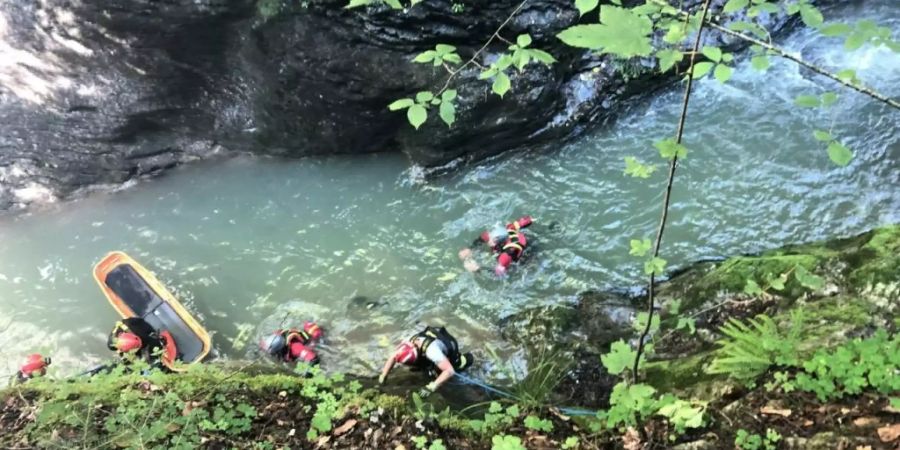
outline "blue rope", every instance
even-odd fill
[[[572,416],[596,416],[597,411],[593,411],[579,408],[559,408],[559,411],[567,415]]]
[[[457,372],[456,376],[462,381],[467,384],[478,386],[487,391],[500,395],[500,396],[512,399],[517,400],[517,397],[509,393],[493,387],[481,381],[467,376]]]

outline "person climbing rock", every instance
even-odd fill
[[[274,358],[288,362],[305,362],[311,364],[319,364],[319,359],[313,348],[323,335],[321,328],[317,324],[306,321],[302,330],[294,329],[277,329],[269,336],[260,341],[259,345],[261,350]]]
[[[46,368],[51,364],[51,360],[48,356],[46,358],[39,354],[31,354],[26,358],[26,362],[22,365],[16,375],[15,382],[22,383],[34,378],[46,375]]]
[[[504,276],[512,263],[518,261],[524,252],[528,244],[523,229],[531,225],[533,221],[531,217],[526,215],[502,228],[491,231],[485,231],[473,241],[472,246],[487,245],[493,252],[498,254],[497,261],[494,271],[497,276]],[[478,271],[480,267],[474,258],[472,248],[464,248],[458,253],[467,271],[473,272]]]
[[[159,332],[143,319],[139,317],[132,317],[118,321],[108,336],[107,345],[109,349],[115,351],[125,360],[135,357],[143,360],[152,366],[162,366],[171,369],[177,356],[177,349],[174,339],[168,331]]]
[[[399,345],[396,350],[387,360],[378,379],[378,384],[383,384],[389,373],[397,363],[410,366],[415,370],[423,370],[432,378],[437,378],[420,390],[419,395],[424,398],[434,392],[458,372],[462,372],[472,365],[474,359],[471,353],[461,354],[456,339],[443,327],[438,328],[427,326],[423,331],[416,334]]]

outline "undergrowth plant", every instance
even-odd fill
[[[720,346],[716,358],[707,370],[711,374],[726,374],[740,380],[751,381],[774,365],[785,366],[797,365],[799,348],[806,315],[801,307],[791,311],[790,327],[784,333],[771,317],[763,314],[743,321],[732,318],[719,329],[726,337],[718,342]]]

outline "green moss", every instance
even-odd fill
[[[653,386],[661,392],[675,393],[682,397],[703,401],[711,401],[729,393],[735,385],[724,376],[706,373],[705,368],[712,362],[714,351],[707,351],[692,356],[661,361],[650,362],[644,365],[647,383]]]
[[[866,287],[898,281],[900,277],[900,226],[896,225],[875,230],[869,234],[871,238],[858,251],[848,279],[852,286],[859,290],[865,289]]]
[[[804,310],[805,323],[801,334],[804,342],[801,346],[801,350],[814,350],[823,346],[830,346],[847,339],[847,336],[870,326],[873,322],[873,315],[877,313],[877,308],[873,305],[854,296],[839,295],[832,297],[827,297],[796,305],[790,310],[784,311],[775,316],[775,321],[786,330],[791,318],[791,310],[801,306]]]

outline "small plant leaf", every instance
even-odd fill
[[[769,59],[767,55],[762,54],[760,55],[756,55],[751,58],[751,66],[756,70],[760,71],[764,71],[768,69],[770,65]]]
[[[610,352],[601,356],[601,362],[610,374],[617,375],[621,373],[625,370],[632,367],[637,354],[625,341],[620,340],[613,343],[610,348]]]
[[[842,167],[848,165],[853,158],[853,154],[852,151],[842,144],[836,141],[829,143],[827,148],[827,152],[830,159],[837,165]]]
[[[653,274],[657,275],[662,274],[665,270],[666,264],[666,260],[658,257],[654,257],[649,260],[645,262],[644,269],[645,274],[649,275]]]
[[[814,130],[813,134],[816,140],[825,142],[829,142],[833,139],[830,133],[826,131],[822,130]]]
[[[695,64],[693,68],[692,77],[694,79],[698,79],[703,77],[707,75],[711,71],[715,64],[711,62],[706,61],[700,62]]]
[[[414,128],[418,129],[427,119],[427,110],[422,105],[416,104],[409,107],[407,111],[407,117],[409,122]]]
[[[511,85],[509,77],[503,72],[499,72],[496,76],[494,81],[492,85],[493,92],[502,97],[509,91]]]
[[[730,0],[724,5],[723,12],[727,14],[733,13],[747,7],[749,3],[749,0]]]
[[[714,72],[714,77],[721,83],[726,83],[731,77],[733,73],[733,69],[729,66],[722,64],[718,64]]]
[[[711,60],[717,63],[721,61],[722,56],[722,52],[720,48],[712,46],[704,46],[701,50],[702,54]]]
[[[528,47],[532,42],[532,37],[528,34],[521,34],[517,36],[516,42],[519,47],[522,48]]]
[[[455,115],[456,111],[455,106],[452,101],[445,101],[440,104],[439,110],[439,115],[442,120],[446,123],[448,127],[451,127],[455,121]]]
[[[642,257],[646,255],[648,251],[652,248],[652,242],[648,239],[639,240],[637,239],[631,239],[630,242],[630,255]]]
[[[575,6],[578,10],[580,15],[581,16],[595,9],[599,5],[599,0],[575,0]]]
[[[656,55],[659,59],[660,71],[664,73],[671,69],[675,64],[682,61],[684,56],[682,52],[672,49],[665,49],[657,52]]]
[[[794,102],[796,106],[805,107],[819,107],[821,104],[819,97],[812,95],[801,95],[796,97]]]
[[[395,101],[388,105],[388,109],[392,111],[396,111],[398,110],[407,108],[415,104],[415,100],[408,98],[404,98]]]

